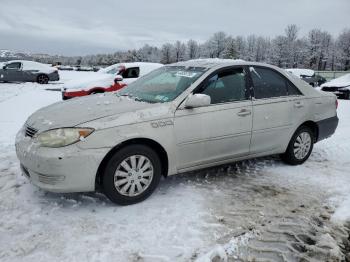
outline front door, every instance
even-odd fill
[[[177,144],[177,149],[178,167],[179,171],[189,170],[201,166],[228,160],[249,154],[249,148],[251,136],[252,122],[252,104],[247,90],[246,81],[246,73],[242,67],[236,67],[219,71],[215,73],[200,86],[194,93],[200,93],[205,94],[211,97],[211,105],[204,107],[189,109],[181,107],[176,111],[174,125]]]
[[[22,63],[18,62],[14,62],[7,64],[3,70],[3,78],[1,78],[5,81],[22,81],[23,79]]]

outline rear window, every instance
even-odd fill
[[[254,87],[254,95],[256,99],[267,98],[285,96],[289,95],[287,89],[286,80],[282,76],[270,69],[267,68],[251,67],[250,68],[251,75]]]

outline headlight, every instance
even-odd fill
[[[54,129],[46,131],[41,133],[36,136],[37,141],[44,147],[61,147],[69,145],[77,142],[85,138],[91,134],[94,130],[95,129],[89,128],[60,128],[58,129]]]

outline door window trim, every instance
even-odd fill
[[[251,92],[251,96],[252,100],[261,100],[276,99],[293,97],[297,97],[304,96],[304,94],[285,76],[283,74],[272,68],[260,65],[254,66],[256,65],[248,65],[247,68],[248,66],[247,70],[251,88],[250,87]],[[287,95],[281,96],[272,97],[260,98],[255,98],[255,89],[254,83],[252,78],[251,73],[249,69],[250,67],[266,69],[270,70],[276,73],[283,78],[286,82]],[[300,94],[296,95],[295,94],[291,95],[289,95],[289,92],[287,83],[289,84],[297,90],[298,90]]]
[[[5,65],[7,71],[8,70],[21,71],[23,67],[23,63],[21,62],[11,62]],[[20,67],[15,69],[16,68],[7,68],[8,65],[12,65],[10,64],[20,64]]]
[[[244,72],[245,88],[245,98],[244,100],[240,100],[230,101],[213,104],[208,105],[207,107],[215,106],[220,105],[230,104],[244,102],[251,101],[251,94],[249,84],[249,80],[247,71],[247,67],[244,65],[235,65],[233,66],[228,66],[217,69],[208,75],[192,92],[192,94],[194,94],[198,93],[200,89],[202,89],[205,84],[214,76],[223,72],[240,68],[242,68]],[[181,104],[187,99],[185,98],[183,102]]]

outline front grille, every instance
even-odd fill
[[[323,86],[322,91],[333,92],[338,90],[338,87],[324,87]]]
[[[25,136],[29,137],[33,137],[38,131],[38,130],[29,126],[26,126],[25,129]]]

